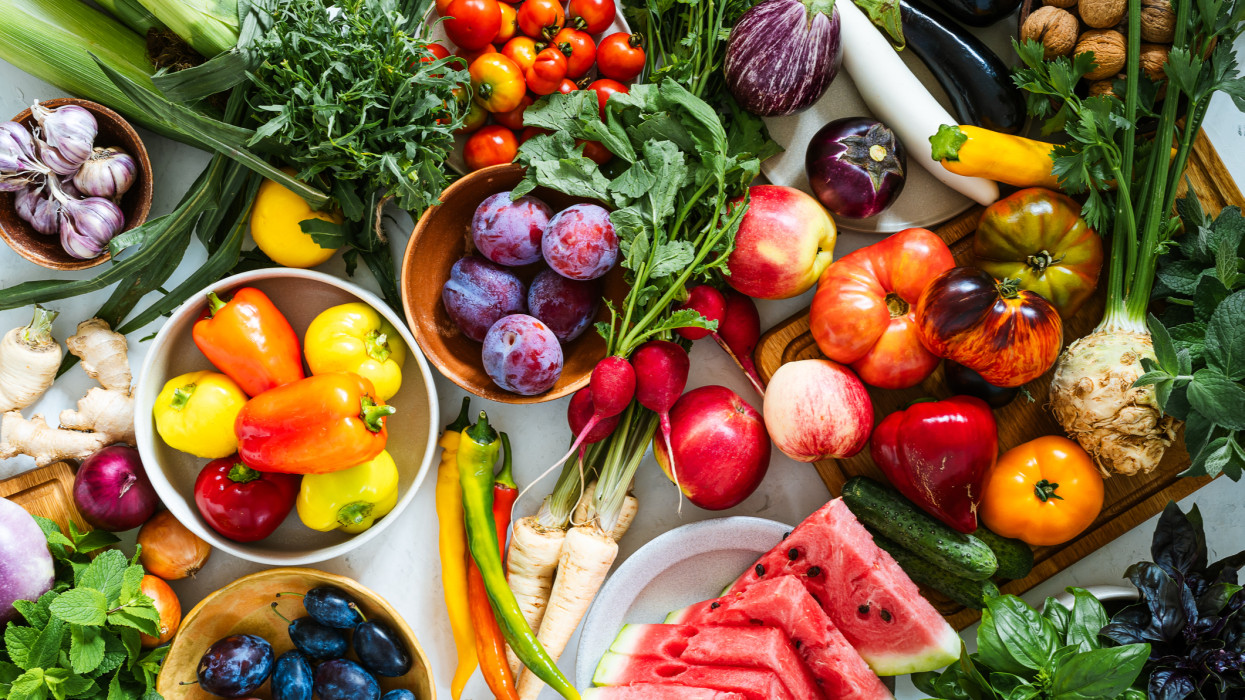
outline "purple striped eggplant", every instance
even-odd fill
[[[729,89],[738,102],[748,111],[761,116],[789,115],[809,108],[823,95],[837,74],[842,62],[839,13],[832,0],[766,0],[746,12],[731,31],[725,58],[725,75]]]

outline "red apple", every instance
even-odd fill
[[[768,383],[764,403],[764,419],[770,436],[781,451],[797,461],[812,462],[828,458],[841,458],[853,456],[865,447],[873,427],[873,410],[870,398],[863,384],[851,370],[830,360],[802,360],[782,365]]]
[[[759,486],[768,469],[771,445],[761,414],[729,388],[714,385],[689,390],[673,406],[671,412],[671,447],[675,455],[678,480],[681,490],[693,504],[708,510],[723,510],[742,502]],[[674,480],[669,468],[669,460],[662,439],[654,439],[655,456],[667,476]]]
[[[766,299],[782,299],[796,296],[810,289],[831,262],[837,234],[833,221],[819,202],[808,194],[790,187],[767,185],[750,187],[750,207],[741,221],[735,240],[735,247],[728,259],[729,274],[726,278],[731,287],[751,297]]]

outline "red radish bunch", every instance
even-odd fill
[[[577,436],[568,453],[555,463],[549,470],[559,467],[584,444],[599,442],[612,433],[618,422],[620,414],[627,408],[636,392],[636,373],[631,364],[624,358],[612,356],[602,360],[594,367],[588,389],[577,392],[568,408],[568,422]],[[585,415],[589,415],[586,421],[581,423]]]
[[[757,372],[752,356],[760,337],[760,318],[752,298],[732,289],[724,293],[709,285],[700,285],[690,290],[688,299],[679,309],[693,309],[707,320],[717,322],[716,332],[696,327],[686,327],[678,329],[679,334],[691,340],[697,340],[711,335],[744,372],[758,394],[764,397],[764,386]]]
[[[633,353],[631,361],[636,373],[636,399],[643,406],[659,414],[661,432],[668,454],[672,455],[670,467],[674,481],[678,484],[677,470],[670,447],[670,436],[671,428],[669,412],[684,390],[688,379],[690,363],[687,353],[680,345],[668,341],[657,340],[644,343]]]

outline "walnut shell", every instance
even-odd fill
[[[1076,34],[1079,26],[1076,17],[1066,10],[1051,6],[1044,6],[1031,13],[1026,19],[1021,30],[1021,40],[1033,39],[1043,43],[1045,59],[1050,59],[1070,53],[1076,42]]]
[[[1088,91],[1089,97],[1113,94],[1122,99],[1123,95],[1115,92],[1114,85],[1115,81],[1125,77],[1121,74],[1092,82],[1089,86]]]
[[[1104,28],[1111,27],[1117,24],[1123,19],[1127,5],[1127,0],[1081,0],[1079,7],[1080,19],[1087,25],[1094,28]]]
[[[1176,17],[1169,0],[1142,0],[1141,19],[1141,36],[1143,41],[1157,43],[1171,43],[1173,39]]]
[[[1081,35],[1075,47],[1075,54],[1079,55],[1088,52],[1094,52],[1096,67],[1084,77],[1089,80],[1099,80],[1117,74],[1123,67],[1125,62],[1126,44],[1124,36],[1117,31],[1093,29],[1085,32]]]
[[[1171,45],[1150,43],[1142,43],[1139,61],[1142,70],[1149,79],[1158,81],[1166,79],[1163,67],[1167,61]]]
[[[1044,0],[1043,5],[1066,9],[1075,5],[1078,0]]]

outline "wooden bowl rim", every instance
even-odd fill
[[[146,186],[146,190],[140,189],[139,199],[133,215],[127,219],[121,233],[138,227],[145,223],[150,213],[153,197],[151,189],[155,181],[146,145],[132,125],[122,116],[107,106],[85,99],[70,97],[61,97],[47,100],[38,100],[39,104],[53,108],[71,104],[82,107],[120,129],[137,147],[132,149],[125,144],[138,165],[138,172],[133,188]],[[77,271],[97,266],[112,258],[107,250],[94,258],[81,260],[65,254],[64,261],[48,261],[36,256],[21,242],[15,239],[7,227],[0,226],[0,237],[21,257],[44,268],[65,271]],[[32,116],[32,108],[27,108],[9,120],[23,124]],[[29,228],[28,224],[21,222],[22,227]]]

